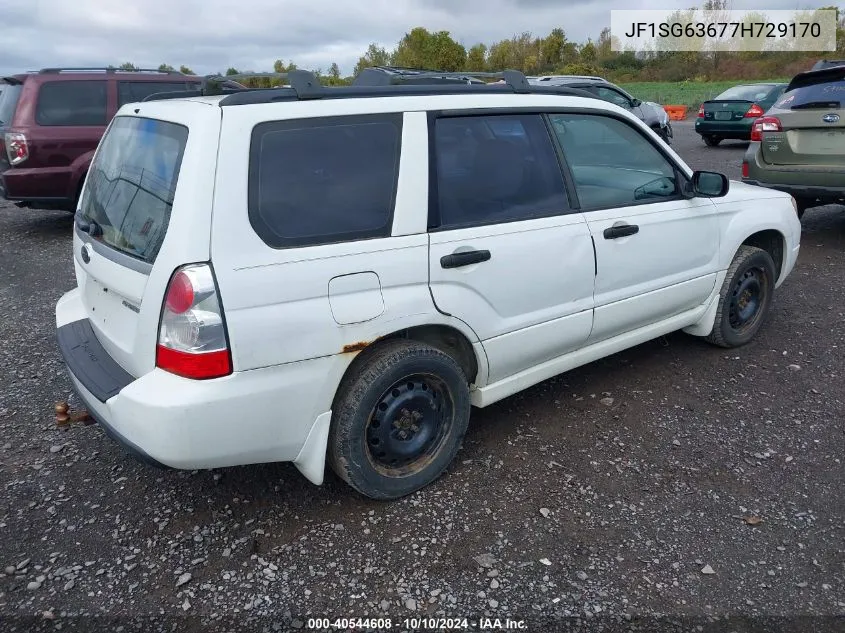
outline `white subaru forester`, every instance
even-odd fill
[[[290,87],[150,100],[122,107],[101,141],[90,169],[75,220],[73,250],[77,287],[62,297],[56,309],[59,346],[77,394],[105,431],[145,461],[185,470],[290,460],[312,483],[322,484],[327,463],[360,494],[392,500],[433,482],[454,459],[467,427],[471,406],[483,407],[563,372],[679,329],[726,347],[742,346],[754,337],[770,310],[773,294],[797,262],[801,227],[790,195],[729,181],[719,173],[695,172],[643,122],[615,105],[566,89],[530,86],[520,73],[505,72],[506,84],[431,83],[323,88],[310,72],[293,71]]]

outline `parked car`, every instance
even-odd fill
[[[611,102],[630,111],[655,131],[665,142],[670,143],[673,137],[673,130],[667,113],[661,105],[653,102],[644,102],[637,99],[618,86],[600,77],[592,76],[551,75],[530,78],[529,83],[541,85],[563,86],[585,90],[601,99]]]
[[[565,371],[680,329],[726,348],[744,345],[760,330],[770,311],[774,292],[792,270],[799,252],[800,225],[789,195],[733,182],[718,173],[694,171],[630,111],[577,90],[529,85],[522,73],[506,73],[504,85],[449,84],[324,87],[307,71],[292,71],[290,87],[186,99],[153,99],[121,108],[98,146],[76,215],[72,251],[77,284],[56,305],[57,341],[74,387],[94,419],[133,453],[153,463],[187,470],[289,460],[315,485],[323,482],[326,463],[358,492],[381,500],[404,496],[434,481],[455,458],[467,428],[471,405],[482,408]]]
[[[0,96],[0,197],[17,203],[21,206],[75,210],[79,193],[95,149],[109,121],[118,109],[128,103],[140,101],[150,94],[167,91],[196,89],[204,78],[171,71],[124,71],[117,69],[72,69],[48,68],[38,72],[19,74],[4,78],[5,89]]]
[[[786,83],[758,83],[754,84],[734,86],[723,92],[716,97],[701,104],[695,124],[695,131],[700,135],[707,146],[715,147],[724,139],[743,140],[750,140],[752,125],[757,118],[764,115],[786,88]]]
[[[840,66],[845,66],[845,60],[818,60],[813,66],[811,70],[816,70],[823,69]]]
[[[767,113],[755,122],[750,143],[742,163],[742,177],[744,182],[780,190],[791,194],[796,199],[799,218],[810,207],[831,203],[845,203],[845,99],[845,66],[833,67],[801,73],[794,77],[781,97]]]

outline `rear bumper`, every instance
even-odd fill
[[[750,140],[751,128],[752,119],[735,123],[711,121],[703,121],[700,119],[696,119],[695,126],[695,131],[701,135],[714,135],[729,139]]]
[[[750,178],[743,178],[742,182],[747,184],[759,186],[784,192],[789,194],[797,198],[817,199],[831,201],[845,200],[845,187],[822,187],[816,186],[787,184],[763,182]]]
[[[16,167],[5,170],[0,176],[0,196],[7,201],[37,204],[45,206],[66,207],[73,204],[74,181],[74,171],[70,166],[65,167],[25,168]]]
[[[81,299],[78,289],[63,296],[56,309],[59,346],[74,387],[93,418],[130,453],[148,463],[180,469],[203,469],[292,460],[314,483],[321,483],[325,451],[325,440],[331,400],[340,368],[338,358],[330,357],[235,373],[224,378],[202,381],[187,379],[156,369],[138,378],[129,377],[108,355],[99,343],[87,319],[80,319]],[[331,394],[325,406],[327,389]],[[324,426],[314,432],[318,422]]]
[[[775,165],[764,162],[761,156],[760,142],[752,142],[746,151],[743,161],[748,167],[748,177],[741,180],[745,183],[782,191],[796,197],[834,201],[845,199],[845,176],[841,172],[823,168],[817,170],[803,166]]]

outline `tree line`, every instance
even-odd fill
[[[338,64],[332,63],[325,73],[321,68],[315,71],[324,84],[346,85],[364,68],[376,66],[394,66],[449,71],[495,72],[507,69],[519,70],[528,75],[559,74],[600,75],[621,83],[640,81],[701,81],[766,79],[788,76],[809,68],[819,57],[845,57],[845,17],[839,17],[837,33],[837,51],[822,53],[795,51],[773,53],[749,51],[745,52],[655,51],[646,53],[629,51],[614,51],[609,27],[602,29],[597,38],[581,43],[570,40],[562,27],[555,28],[543,37],[524,32],[491,44],[477,43],[467,48],[447,31],[430,31],[424,27],[413,28],[403,36],[391,51],[373,42],[358,60],[351,76],[342,76]],[[280,80],[269,78],[249,78],[241,82],[254,87],[278,85]],[[295,63],[278,59],[274,65],[274,73],[287,72],[297,67]],[[726,9],[726,0],[706,0],[704,9],[717,10]],[[239,75],[237,68],[228,68],[223,75]],[[190,68],[181,65],[180,72],[194,74]],[[159,70],[175,70],[172,66],[163,63]],[[120,68],[133,69],[133,64],[127,63]]]

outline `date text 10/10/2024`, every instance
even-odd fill
[[[395,621],[389,618],[309,618],[306,623],[306,629],[323,631],[334,630],[365,630],[388,631],[396,627],[404,630],[421,631],[430,630],[434,631],[455,630],[501,630],[524,631],[528,629],[526,621],[508,618],[481,618],[476,621],[465,618],[403,618]]]

